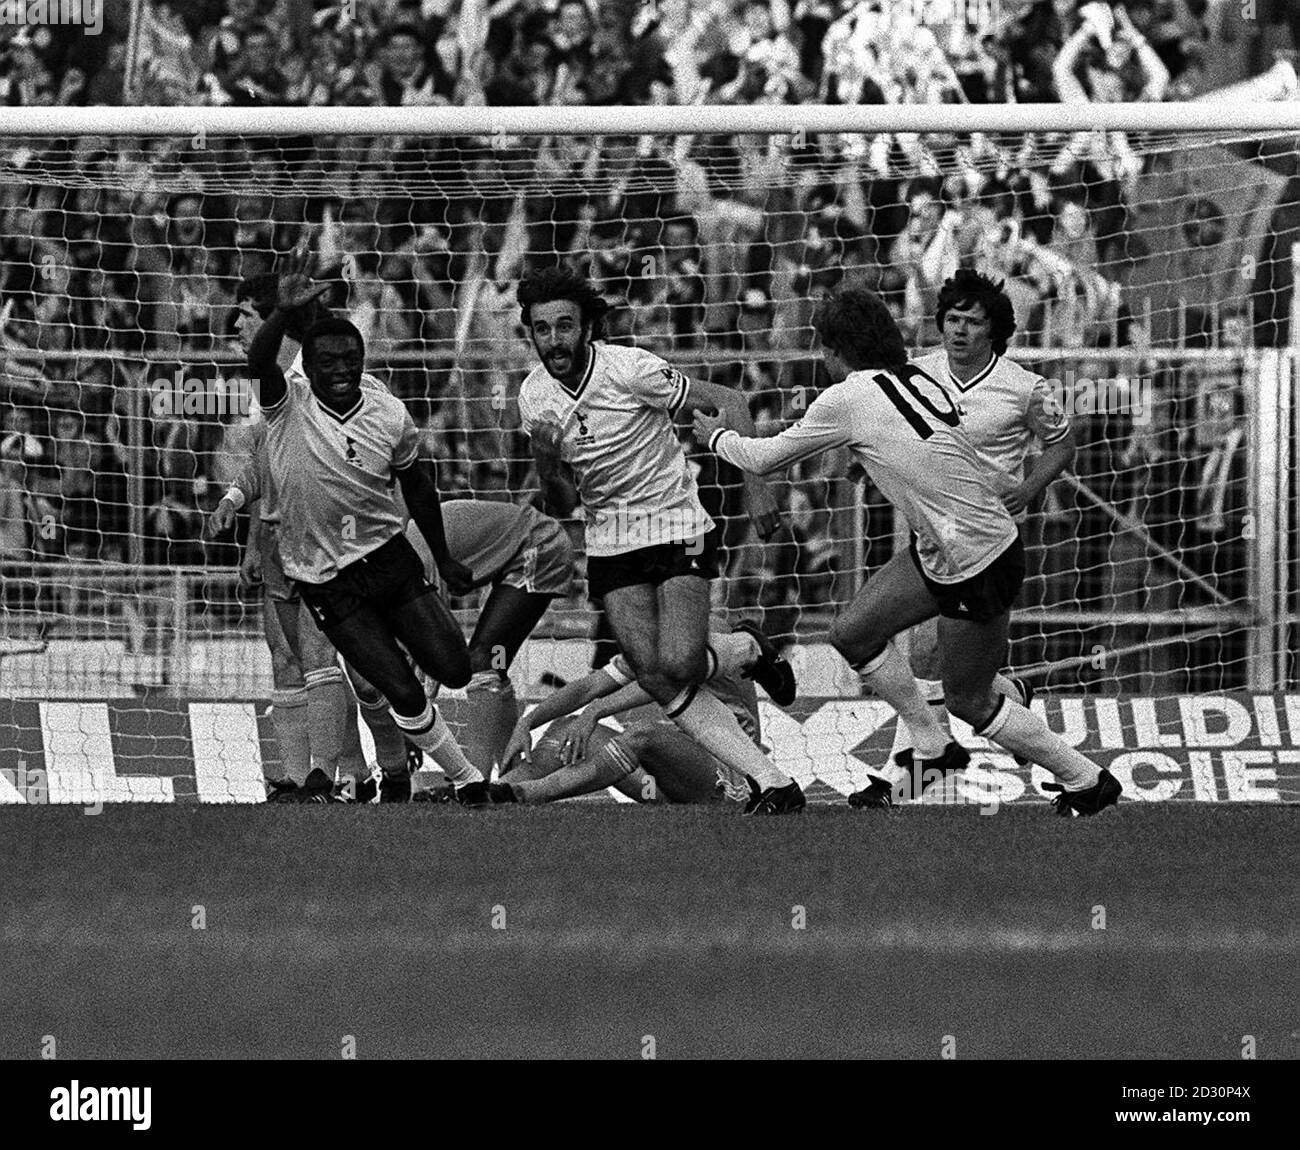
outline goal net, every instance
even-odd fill
[[[260,589],[241,587],[237,568],[248,519],[241,515],[236,539],[206,540],[202,524],[241,464],[256,411],[234,329],[237,287],[306,237],[335,284],[331,298],[366,334],[368,366],[406,402],[440,461],[444,498],[527,499],[537,488],[514,397],[532,358],[513,293],[524,271],[564,261],[586,271],[615,306],[606,336],[656,351],[687,375],[743,390],[763,434],[787,425],[827,383],[810,349],[810,315],[820,294],[853,283],[882,293],[916,352],[937,348],[936,292],[960,266],[1005,279],[1019,325],[1008,354],[1048,379],[1076,431],[1078,458],[1032,510],[1026,529],[1029,577],[1013,621],[1010,663],[1043,692],[1043,714],[1084,749],[1140,752],[1128,766],[1147,797],[1296,798],[1295,768],[1265,749],[1298,745],[1300,714],[1282,695],[1293,682],[1292,291],[1297,129],[1187,131],[1125,121],[1120,105],[1112,129],[1084,131],[1059,107],[1034,132],[957,116],[983,109],[884,109],[876,122],[862,109],[681,109],[644,130],[614,109],[543,109],[552,119],[513,123],[497,109],[395,110],[401,129],[339,109],[286,110],[248,135],[218,110],[142,109],[128,130],[101,123],[0,139],[0,328],[5,366],[0,404],[0,761],[0,801],[23,801],[19,762],[48,775],[51,798],[77,799],[80,784],[107,798],[256,799],[262,764],[276,753],[265,718],[272,668],[262,636]],[[886,761],[892,723],[824,641],[831,618],[906,539],[906,530],[872,484],[851,479],[843,452],[800,465],[772,483],[784,515],[780,535],[764,544],[747,524],[737,473],[689,444],[708,511],[722,524],[726,572],[713,588],[719,612],[756,620],[791,651],[805,696],[788,715],[767,706],[768,743],[802,780],[844,794]],[[512,671],[521,695],[584,672],[601,652],[601,621],[585,598],[581,561],[571,596],[556,602]],[[1035,793],[1032,777],[987,747],[982,794]],[[454,600],[468,629],[476,601]]]

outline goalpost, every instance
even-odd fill
[[[1295,681],[1294,402],[1296,383],[1295,182],[1300,103],[1235,104],[1224,98],[1186,104],[559,108],[86,108],[0,109],[0,352],[5,362],[0,424],[0,801],[25,801],[16,764],[48,772],[50,797],[256,799],[262,760],[276,754],[264,714],[271,683],[256,594],[239,589],[235,544],[203,540],[200,529],[247,441],[251,387],[232,332],[235,287],[305,235],[335,269],[335,299],[367,333],[369,365],[403,398],[438,450],[447,495],[521,499],[534,483],[512,398],[530,358],[512,293],[523,268],[566,259],[586,268],[618,307],[609,337],[653,349],[688,374],[741,387],[769,432],[798,417],[823,381],[809,352],[809,314],[818,293],[856,282],[885,294],[916,351],[933,347],[936,287],[961,264],[1007,279],[1020,325],[1009,354],[1051,381],[1081,440],[1075,468],[1053,484],[1028,525],[1030,577],[1013,621],[1011,662],[1049,695],[1047,718],[1087,747],[1142,749],[1171,797],[1248,797],[1266,784],[1296,799],[1295,766],[1273,763],[1274,779],[1213,777],[1186,747],[1300,745],[1300,711],[1233,697],[1290,691]],[[768,546],[749,534],[735,477],[695,452],[708,508],[724,523],[727,571],[714,587],[718,611],[758,619],[790,646],[808,701],[790,717],[766,708],[767,742],[800,779],[845,794],[885,761],[890,724],[823,641],[831,616],[906,537],[875,489],[848,478],[843,457],[804,465],[775,482],[786,526]],[[593,616],[579,585],[552,609],[514,671],[521,692],[586,669]],[[1010,760],[977,755],[985,793],[1014,791]]]

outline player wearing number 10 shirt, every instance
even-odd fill
[[[994,687],[1006,646],[1010,612],[1024,578],[1024,554],[1016,524],[987,478],[987,467],[961,428],[961,411],[953,394],[908,360],[902,338],[885,303],[868,290],[849,289],[820,303],[813,321],[833,385],[815,399],[800,422],[771,439],[747,438],[730,427],[725,417],[695,413],[696,439],[745,472],[765,475],[844,445],[914,530],[914,542],[874,575],[832,625],[830,641],[860,674],[866,686],[892,706],[912,731],[918,753],[912,780],[914,794],[928,778],[951,769],[953,746],[927,705],[893,636],[937,614],[945,701],[950,711],[991,741],[1046,768],[1058,778],[1057,812],[1067,815],[1092,815],[1118,799],[1120,783],[1053,733],[1040,718]]]

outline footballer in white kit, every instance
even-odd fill
[[[354,325],[337,317],[319,320],[302,337],[304,377],[282,373],[276,358],[291,314],[307,306],[327,288],[310,283],[306,248],[298,248],[278,281],[275,308],[253,338],[248,360],[266,420],[269,470],[282,516],[277,546],[286,576],[294,580],[315,621],[344,659],[384,696],[403,735],[441,764],[465,803],[488,801],[483,775],[465,759],[411,667],[408,656],[432,679],[460,688],[472,677],[467,646],[457,621],[426,578],[421,561],[404,534],[405,516],[393,493],[399,483],[406,503],[425,537],[441,574],[454,592],[471,586],[472,574],[448,553],[436,488],[426,468],[419,466],[419,434],[406,407],[383,387],[363,387],[364,341]]]
[[[1066,413],[1046,380],[1004,356],[1017,326],[1012,302],[1001,284],[971,269],[962,269],[943,284],[939,293],[936,320],[945,347],[914,360],[915,365],[950,388],[962,408],[962,427],[980,454],[995,492],[1023,530],[1029,507],[1073,461],[1077,447]],[[937,630],[930,620],[911,631],[908,647],[911,666],[941,726],[949,726],[939,674]],[[891,754],[895,763],[907,769],[913,755],[907,724],[899,723]],[[892,801],[875,781],[849,799],[855,805],[876,805]],[[1014,689],[1026,706],[1034,693],[1026,680],[998,678],[1000,690]],[[1042,449],[1030,467],[1030,453]]]
[[[1019,702],[993,686],[1006,648],[1010,612],[1024,576],[1024,551],[1015,522],[996,493],[971,440],[961,431],[961,413],[951,392],[908,361],[902,337],[885,303],[872,292],[850,288],[821,302],[813,320],[832,385],[816,398],[800,422],[770,439],[747,438],[728,426],[726,416],[695,415],[695,436],[723,458],[749,472],[768,474],[833,448],[846,446],[912,527],[915,541],[874,575],[832,625],[830,640],[873,692],[891,705],[911,728],[920,757],[913,774],[913,794],[928,779],[957,769],[950,735],[939,727],[892,636],[937,614],[945,696],[948,707],[984,737],[1045,767],[1061,781],[1056,806],[1060,814],[1094,814],[1118,800],[1119,782],[1066,743]]]
[[[649,351],[607,344],[598,338],[607,304],[583,277],[564,267],[552,267],[528,275],[517,290],[522,319],[540,361],[522,383],[518,399],[521,422],[529,436],[548,508],[565,516],[581,501],[586,518],[587,572],[590,597],[601,600],[615,637],[639,682],[680,728],[728,765],[754,780],[750,814],[797,812],[805,805],[801,789],[748,739],[730,711],[700,684],[727,667],[708,643],[709,581],[717,575],[716,532],[703,507],[674,424],[674,416],[706,406],[727,411],[735,426],[754,430],[746,400],[732,389],[691,381]],[[777,528],[775,505],[764,483],[751,477],[745,481],[750,514],[764,539]],[[759,684],[778,683],[774,649],[766,643],[764,661],[753,673]]]

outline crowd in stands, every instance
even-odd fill
[[[521,366],[498,351],[522,349],[512,291],[525,266],[562,257],[579,262],[622,307],[610,335],[634,337],[692,370],[750,391],[761,424],[790,418],[790,398],[817,383],[804,360],[810,299],[849,273],[885,294],[913,346],[933,344],[937,285],[965,263],[1006,276],[1026,346],[1119,346],[1140,337],[1124,296],[1125,269],[1143,254],[1130,212],[1146,158],[1121,132],[1061,138],[853,136],[776,140],[761,136],[413,141],[117,140],[64,140],[59,179],[36,141],[9,144],[0,181],[0,435],[0,561],[60,557],[176,564],[233,562],[231,549],[202,541],[199,526],[233,469],[239,419],[157,420],[124,398],[156,378],[233,373],[231,324],[238,281],[264,271],[307,230],[347,278],[346,304],[377,353],[391,353],[390,380],[438,440],[453,489],[492,494],[526,485],[526,451],[501,404]],[[23,108],[56,104],[365,105],[875,104],[1188,99],[1268,68],[1260,53],[1300,36],[1295,4],[1260,2],[1258,20],[1244,23],[1236,0],[1131,0],[1127,5],[1059,0],[378,0],[144,0],[133,39],[123,6],[108,5],[102,39],[73,28],[0,28],[0,101]],[[820,464],[788,487],[791,531],[782,547],[743,550],[735,575],[775,610],[799,596],[826,594],[842,553],[827,505],[836,478]],[[431,173],[457,149],[473,175],[506,194],[365,191],[397,170]],[[292,195],[297,176],[328,172],[331,188]],[[509,173],[527,170],[529,186],[510,193]]]

